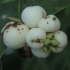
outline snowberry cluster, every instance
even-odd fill
[[[65,46],[66,48],[67,42],[67,36],[63,31],[59,31],[60,26],[60,22],[58,18],[56,16],[52,15],[47,15],[46,12],[42,7],[38,6],[30,6],[32,7],[28,7],[23,10],[21,16],[21,18],[24,24],[18,22],[12,21],[13,22],[8,22],[3,28],[1,31],[3,38],[4,44],[8,47],[15,49],[18,49],[24,47],[27,43],[27,47],[28,45],[31,49],[32,54],[33,54],[37,57],[41,58],[45,58],[49,56],[51,52],[56,52],[54,53],[61,52],[64,48]]]

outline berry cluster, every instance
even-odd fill
[[[21,18],[24,24],[23,24],[19,22],[14,21],[10,22],[9,22],[5,25],[1,31],[3,38],[4,44],[8,47],[15,49],[19,49],[23,47],[27,47],[31,49],[30,51],[37,57],[41,58],[45,58],[49,56],[51,52],[56,52],[54,53],[61,52],[64,48],[65,46],[66,48],[67,42],[67,36],[63,31],[59,31],[60,26],[60,22],[58,18],[56,16],[52,15],[47,15],[46,12],[42,7],[38,6],[30,6],[32,7],[28,7],[23,10],[21,16]]]

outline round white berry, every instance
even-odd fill
[[[39,21],[38,27],[41,28],[47,32],[51,32],[58,31],[60,27],[60,22],[58,18],[53,15],[48,15],[47,17],[43,18]]]
[[[25,45],[26,41],[25,37],[27,32],[28,32],[29,29],[26,25],[22,24],[19,25],[18,23],[14,22],[8,22],[10,23],[6,24],[6,28],[5,25],[2,31],[3,38],[4,44],[8,47],[13,49],[17,49],[23,47]]]
[[[45,31],[39,28],[34,28],[30,30],[29,30],[27,34],[26,35],[26,41],[28,45],[32,48],[38,49],[39,48],[43,47],[44,43],[45,38],[46,40],[46,35]]]
[[[33,6],[39,9],[43,12],[43,17],[46,17],[47,14],[45,10],[43,10],[45,9],[40,6]]]
[[[42,18],[46,16],[46,13],[44,9],[38,6],[30,6],[32,7],[28,7],[23,10],[21,16],[22,21],[30,28],[38,27],[38,23],[40,20]]]
[[[45,52],[41,49],[31,49],[33,55],[39,58],[45,58],[49,56],[50,55],[50,51]]]
[[[1,32],[2,34],[5,29],[10,23],[13,24],[11,21],[9,24],[9,22],[6,24],[5,25],[1,30]]]
[[[61,47],[65,47],[67,44],[67,35],[62,31],[58,31],[54,33],[54,37],[58,42],[58,46]]]

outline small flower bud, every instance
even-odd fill
[[[52,39],[54,40],[51,40],[51,45],[53,46],[57,46],[58,45],[58,41],[56,39]]]
[[[47,47],[50,43],[50,39],[46,39],[44,43]]]
[[[47,38],[50,39],[51,39],[55,36],[54,35],[53,33],[49,33],[48,35],[47,33]]]
[[[57,50],[52,46],[50,46],[50,50],[53,52]]]
[[[45,52],[48,51],[48,48],[45,46],[42,47],[42,48]]]

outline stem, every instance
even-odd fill
[[[20,20],[20,0],[19,0],[18,9],[18,16]]]

